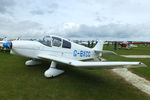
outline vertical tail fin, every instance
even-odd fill
[[[104,42],[101,40],[100,39],[93,49],[95,51],[103,51],[103,46]]]
[[[101,56],[102,56],[103,46],[104,42],[100,40],[98,42],[93,49],[95,51],[96,55]]]
[[[93,49],[97,55],[102,56],[102,53],[107,54],[112,54],[117,55],[115,52],[106,50],[103,50],[103,46],[104,42],[100,40],[99,40],[95,47]]]

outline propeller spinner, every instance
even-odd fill
[[[7,42],[3,44],[3,47],[8,48],[12,48],[12,42]]]

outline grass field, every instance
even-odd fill
[[[150,96],[148,96],[132,86],[119,77],[115,75],[109,71],[105,70],[90,70],[77,68],[73,68],[73,67],[61,64],[57,66],[66,70],[64,74],[58,77],[50,79],[45,78],[43,74],[46,69],[48,68],[50,63],[48,62],[38,66],[28,67],[24,64],[27,59],[27,58],[20,57],[11,55],[8,53],[0,53],[0,100],[150,100]],[[137,73],[149,79],[150,79],[150,68],[149,70],[150,65],[149,61],[150,59],[130,59],[112,55],[104,55],[103,57],[108,59],[111,60],[116,60],[141,61],[148,65],[148,68],[144,68],[130,69]],[[146,50],[143,54],[148,54],[148,50],[145,48],[139,48],[140,50],[136,50],[132,49],[132,51],[125,50],[115,51],[118,53],[123,55],[122,51],[126,51],[123,53],[130,54],[125,52],[129,52],[139,52],[142,54],[142,53],[141,49]],[[111,50],[112,48],[105,47],[105,49]]]
[[[112,55],[103,55],[103,57],[109,60],[113,60],[124,61],[140,61],[147,65],[147,67],[145,68],[133,68],[131,69],[133,72],[138,74],[150,80],[150,58],[128,58]],[[133,48],[128,50],[124,48],[116,50],[113,49],[113,46],[104,46],[104,49],[109,50],[111,50],[115,52],[119,55],[150,55],[150,47],[143,47],[143,45],[138,45],[138,46],[137,48]]]
[[[121,48],[118,46],[118,49],[117,50],[114,50],[114,48],[113,45],[109,45],[108,47],[107,45],[104,45],[104,48],[105,50],[111,50],[117,53],[117,54],[119,54],[119,55],[150,55],[150,45],[148,45],[148,47],[143,47],[143,45],[142,44],[137,45],[138,47],[132,48],[128,50],[128,49],[125,48]],[[120,49],[119,48],[120,48]]]

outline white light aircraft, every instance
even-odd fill
[[[86,60],[102,56],[102,53],[111,53],[108,51],[103,51],[103,42],[101,41],[99,41],[95,47],[91,49],[91,48],[86,47],[75,43],[63,38],[57,36],[53,36],[53,35],[51,36],[46,36],[42,39],[44,40],[36,41],[29,41],[25,40],[15,41],[8,42],[3,44],[4,47],[11,48],[11,49],[10,53],[12,54],[19,55],[33,59],[25,62],[26,65],[36,65],[42,63],[38,60],[42,59],[46,59],[52,61],[50,66],[48,70],[46,70],[44,74],[46,78],[47,77],[54,77],[59,75],[63,73],[65,71],[56,68],[56,64],[58,63],[62,63],[70,65],[75,67],[90,68],[101,68],[105,69],[108,68],[108,69],[121,67],[128,67],[131,65],[143,65],[143,63],[139,62],[120,62],[122,61],[114,62],[115,61],[107,62],[101,62],[103,61],[95,62],[87,62],[82,60]]]

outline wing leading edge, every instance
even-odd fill
[[[119,68],[126,68],[141,67],[146,67],[146,65],[140,62],[122,62],[118,61],[112,62],[114,61],[106,62],[88,62],[78,61],[70,59],[69,59],[62,57],[58,57],[50,55],[42,54],[37,56],[40,58],[45,59],[46,59],[62,63],[70,65],[77,67],[90,68],[102,68],[106,69]]]

